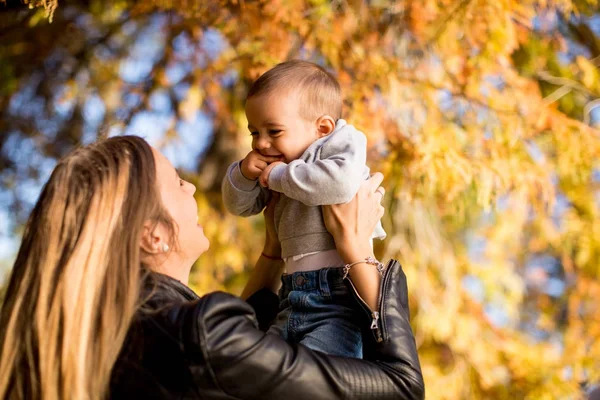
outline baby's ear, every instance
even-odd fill
[[[318,136],[320,138],[328,135],[334,131],[335,127],[335,120],[331,116],[327,115],[323,115],[317,119],[316,124]]]

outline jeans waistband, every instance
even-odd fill
[[[304,291],[319,290],[323,296],[329,296],[333,287],[337,285],[344,285],[343,280],[343,267],[339,267],[335,268],[323,268],[319,270],[309,271],[303,271],[282,275],[282,288],[279,295],[283,298],[287,298],[291,291]]]

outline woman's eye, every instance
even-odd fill
[[[275,135],[280,133],[282,131],[280,130],[271,130],[268,132],[272,135]]]
[[[258,132],[251,132],[250,134],[251,136],[255,136],[258,135]]]

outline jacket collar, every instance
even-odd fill
[[[144,275],[143,280],[144,284],[141,293],[141,298],[142,304],[149,306],[151,308],[158,308],[169,303],[173,303],[198,300],[200,297],[192,290],[187,286],[183,284],[179,281],[167,275],[161,273],[148,271]]]

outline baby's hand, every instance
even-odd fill
[[[280,161],[276,161],[271,163],[261,172],[259,180],[260,185],[264,187],[268,187],[268,179],[271,172],[274,167],[280,164],[284,164],[284,163]]]
[[[280,160],[280,157],[270,156],[265,156],[261,154],[255,150],[251,150],[243,160],[241,164],[241,172],[247,179],[254,180],[258,179],[263,171],[269,164]]]

